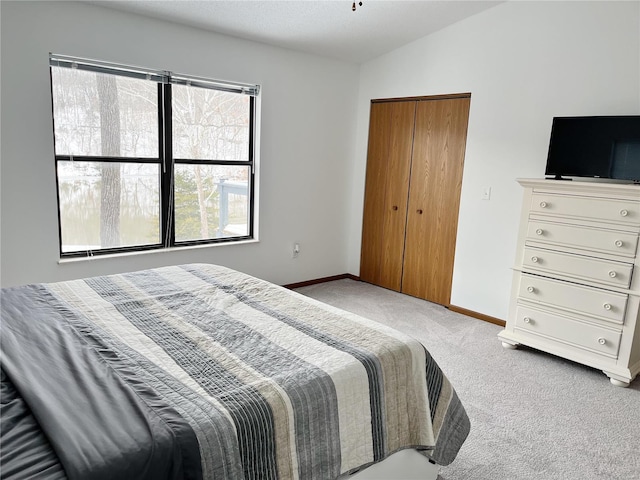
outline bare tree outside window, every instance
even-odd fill
[[[120,246],[120,208],[121,182],[120,165],[116,163],[103,163],[102,168],[101,205],[100,242],[102,247],[111,247]],[[116,82],[116,77],[104,75],[96,75],[97,86],[100,108],[101,142],[103,155],[110,157],[120,157],[120,113],[118,93]]]

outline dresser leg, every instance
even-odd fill
[[[630,384],[630,382],[623,381],[610,377],[610,381],[613,385],[618,387],[625,388],[629,386]]]
[[[518,345],[519,344],[513,344],[502,341],[501,343],[502,343],[503,348],[513,350],[513,349],[517,349]]]

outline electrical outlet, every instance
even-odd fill
[[[292,258],[298,258],[300,251],[300,244],[297,242],[293,244],[292,254]]]

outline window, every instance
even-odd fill
[[[66,57],[51,55],[50,62],[61,257],[84,256],[208,243],[227,242],[253,238],[255,121],[256,99],[259,93],[258,85],[237,84]]]

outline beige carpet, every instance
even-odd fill
[[[640,479],[640,377],[626,389],[613,386],[602,372],[556,357],[530,349],[505,350],[496,336],[501,327],[455,313],[435,304],[353,280],[340,280],[297,289],[302,294],[393,327],[415,337],[424,344],[452,382],[471,419],[471,433],[455,461],[440,471],[442,480],[625,480]]]

